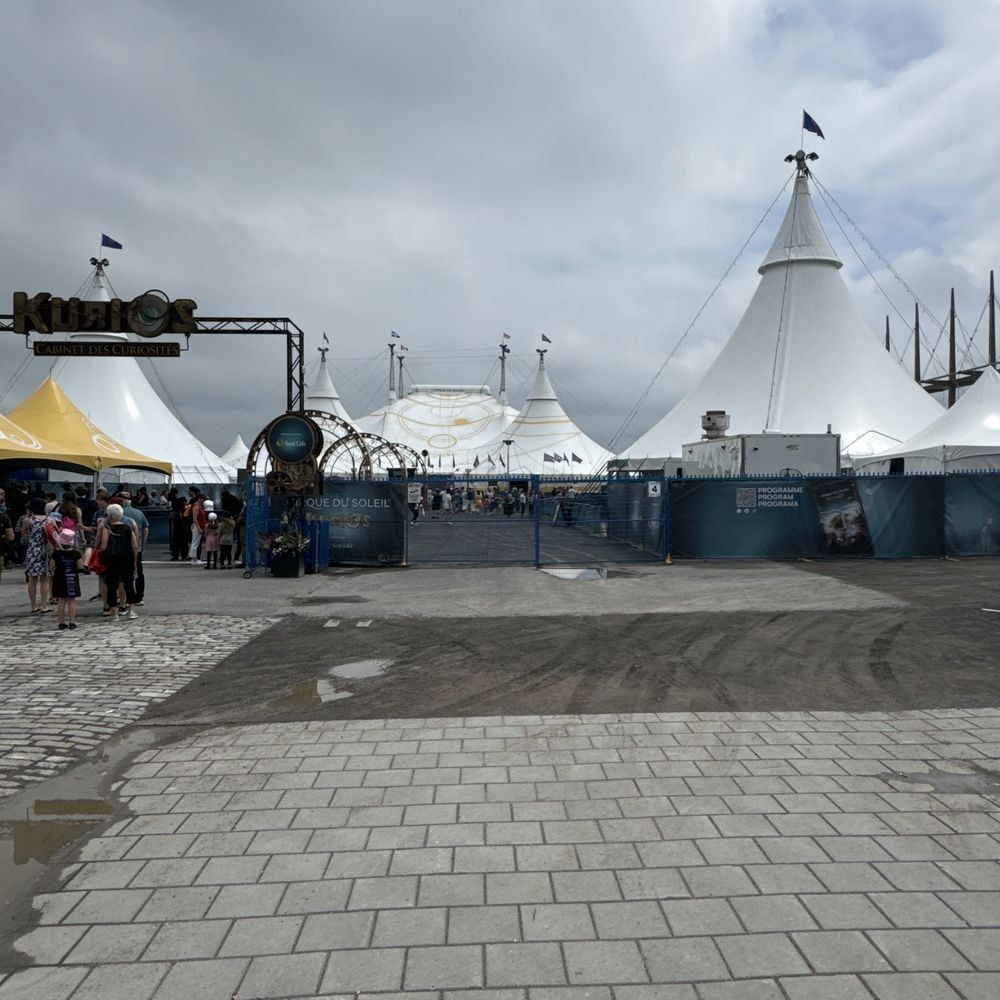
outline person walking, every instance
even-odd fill
[[[76,629],[77,598],[81,596],[80,573],[84,568],[83,558],[78,546],[79,532],[73,528],[63,526],[56,535],[56,544],[51,557],[50,567],[52,572],[52,594],[57,599],[58,623],[58,630]]]
[[[45,511],[46,502],[44,497],[34,497],[28,502],[27,512],[22,521],[21,534],[26,550],[24,563],[28,594],[31,605],[31,614],[49,613],[49,546],[46,530],[47,517]]]
[[[111,621],[119,621],[120,614],[116,599],[119,583],[124,588],[125,596],[124,619],[131,620],[137,619],[134,609],[136,598],[133,582],[138,544],[136,535],[131,526],[124,521],[124,513],[121,505],[113,503],[107,506],[107,519],[100,529],[98,547],[101,554],[101,560],[106,568],[107,590]]]
[[[205,552],[206,556],[205,569],[218,568],[220,545],[220,536],[218,516],[214,511],[207,514],[207,519],[205,531]]]
[[[149,522],[144,512],[133,505],[128,491],[120,491],[117,500],[123,508],[125,519],[131,519],[135,525],[138,547],[135,565],[135,579],[134,583],[136,600],[136,606],[142,606],[144,602],[145,584],[143,565],[143,555],[149,534]]]
[[[206,521],[206,514],[203,497],[195,487],[190,492],[192,498],[190,504],[191,532],[191,540],[188,551],[188,557],[191,565],[201,565],[199,554]]]

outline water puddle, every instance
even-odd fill
[[[165,734],[148,728],[134,730],[109,740],[99,757],[84,760],[67,771],[0,801],[0,936],[11,927],[26,927],[30,922],[30,899],[34,884],[45,874],[47,865],[60,863],[81,839],[113,818],[119,809],[110,790],[112,778],[126,761],[135,754],[155,744]]]
[[[542,572],[546,573],[558,579],[577,581],[589,581],[602,580],[606,579],[607,575],[605,570],[598,568],[542,568]]]
[[[355,661],[333,667],[328,671],[331,675],[344,679],[363,679],[382,675],[395,661],[391,659],[370,659],[372,660]]]
[[[287,693],[268,702],[268,707],[289,712],[310,710],[325,703],[353,697],[353,692],[337,687],[337,680],[357,680],[381,676],[395,661],[391,659],[370,659],[372,660],[354,661],[328,668],[322,675],[295,683],[287,689]]]
[[[962,771],[944,771],[932,767],[926,772],[911,773],[893,772],[878,776],[897,786],[908,786],[916,791],[994,796],[1000,793],[1000,774],[985,768],[972,761],[962,761]]]

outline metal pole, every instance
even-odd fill
[[[949,329],[949,371],[948,408],[952,407],[956,401],[956,323],[954,287],[950,294]]]
[[[297,329],[296,341],[298,352],[297,366],[298,370],[298,404],[297,408],[300,413],[303,413],[305,409],[305,391],[304,368],[304,333],[301,329]]]
[[[885,336],[884,340],[885,344],[885,350],[889,353],[891,349],[890,330],[890,319],[887,314],[885,324]]]
[[[662,487],[663,531],[663,555],[664,561],[668,564],[672,564],[670,544],[670,521],[669,498],[670,481],[664,476]]]
[[[293,355],[292,332],[289,328],[286,333],[286,355],[287,377],[287,402],[286,411],[291,412],[294,408],[294,392]]]
[[[989,301],[988,363],[992,367],[996,366],[996,328],[995,305],[994,272],[991,269],[990,274]]]
[[[915,316],[914,323],[914,379],[919,383],[921,379],[921,357],[920,334],[919,307],[919,303],[915,302],[914,307]]]
[[[534,519],[534,567],[537,569],[541,567],[541,504],[540,481],[539,476],[532,476],[530,485],[534,501],[533,509]]]

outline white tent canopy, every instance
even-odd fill
[[[730,434],[776,431],[787,433],[824,433],[828,427],[840,435],[844,454],[853,457],[877,452],[912,436],[941,414],[941,407],[892,359],[860,317],[839,271],[842,265],[824,233],[812,203],[806,172],[800,167],[791,201],[774,243],[759,268],[761,277],[758,288],[730,339],[697,384],[655,426],[621,454],[633,458],[680,456],[683,444],[700,439],[702,415],[708,410],[724,410],[731,416]]]
[[[231,444],[221,456],[222,461],[236,468],[244,468],[249,455],[249,447],[244,441],[241,435],[237,435]]]
[[[854,459],[855,472],[884,473],[889,471],[893,459],[903,459],[902,472],[926,472],[991,471],[1000,469],[1000,374],[994,368],[985,368],[975,383],[967,389],[954,405],[921,431],[901,444],[875,456]]]
[[[223,484],[235,481],[236,470],[197,439],[164,403],[150,384],[135,359],[122,357],[74,358],[56,360],[50,374],[73,403],[93,422],[132,450],[147,454],[161,455],[173,464],[173,481],[177,483]],[[90,285],[80,296],[85,299],[110,301],[111,297],[103,272],[98,268],[92,277]],[[70,339],[89,341],[128,341],[127,333],[69,333]]]
[[[407,446],[418,453],[428,452],[428,466],[445,471],[459,468],[462,456],[478,453],[484,456],[503,437],[507,426],[516,415],[515,409],[503,405],[495,398],[487,385],[419,385],[412,385],[404,397],[392,400],[385,407],[355,422],[359,429]]]
[[[524,406],[499,438],[487,445],[485,455],[502,469],[506,467],[509,454],[509,467],[506,471],[513,475],[547,474],[576,474],[591,475],[603,469],[612,455],[582,432],[565,412],[556,395],[544,366],[544,354],[540,353],[538,370]],[[465,458],[466,467],[471,464],[468,454]],[[512,442],[508,451],[507,440]]]
[[[327,348],[320,348],[321,362],[314,382],[309,386],[305,401],[305,408],[319,410],[332,414],[354,426],[354,422],[344,407],[327,368],[326,355]]]

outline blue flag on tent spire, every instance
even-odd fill
[[[101,247],[122,250],[124,245],[103,233],[102,232],[101,241]]]
[[[816,121],[803,109],[803,120],[802,127],[803,129],[819,136],[820,138],[825,139],[824,133]]]

